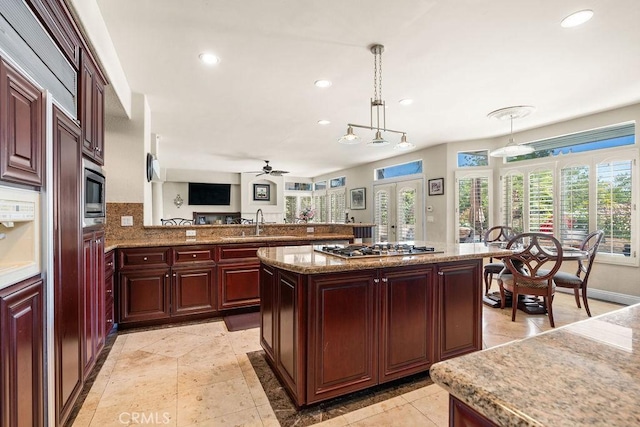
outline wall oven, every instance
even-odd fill
[[[105,186],[106,182],[103,170],[100,166],[86,159],[83,159],[83,177],[82,200],[82,209],[83,227],[104,224],[106,220],[106,199]]]

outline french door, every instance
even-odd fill
[[[424,231],[423,224],[424,210],[423,179],[418,179],[374,185],[374,206],[375,242],[404,242],[418,240],[424,240]]]

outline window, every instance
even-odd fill
[[[474,151],[458,152],[457,163],[459,168],[481,166],[488,166],[489,155],[488,150],[480,150],[478,151]]]
[[[326,191],[319,193],[314,193],[313,198],[313,204],[315,207],[316,212],[315,221],[325,223],[323,222],[327,222],[327,198]]]
[[[516,162],[525,160],[555,156],[562,154],[567,154],[585,152],[623,146],[632,145],[635,143],[635,123],[630,122],[605,127],[547,139],[531,142],[527,144],[533,146],[535,150],[533,153],[521,156],[510,157],[506,159],[506,163]]]
[[[379,180],[389,178],[405,176],[417,174],[421,174],[423,170],[422,167],[422,160],[411,161],[407,163],[375,169],[375,180]]]
[[[375,239],[378,242],[386,242],[389,238],[389,228],[390,224],[389,219],[389,191],[384,190],[382,191],[376,191],[374,196],[375,198],[374,203],[375,207],[374,218],[374,222],[376,226],[374,230],[376,234]]]
[[[302,182],[285,182],[285,190],[288,191],[312,191],[313,184],[312,183]]]
[[[330,180],[330,188],[334,188],[343,187],[346,185],[346,178],[344,177],[340,177],[338,178],[334,178]]]
[[[309,193],[308,195],[285,195],[285,221],[288,223],[295,223],[299,217],[302,210],[306,208],[311,208],[312,204],[312,197]],[[318,220],[315,216],[312,221]]]
[[[327,186],[327,181],[320,181],[314,183],[314,191],[325,190],[326,190]]]
[[[528,193],[529,191],[528,229],[532,232],[554,233],[553,203],[553,172],[549,169],[530,172],[529,177]]]
[[[488,228],[490,208],[489,204],[490,196],[490,180],[491,172],[488,171],[480,173],[468,174],[456,173],[456,191],[457,237],[456,241],[460,243],[477,242],[482,241],[484,234]]]
[[[524,175],[516,171],[507,174],[501,178],[503,186],[502,224],[511,227],[515,233],[522,233],[526,229],[524,223],[525,216],[524,213]]]
[[[604,231],[605,235],[598,252],[620,257],[631,257],[632,232],[633,226],[632,218],[638,214],[635,210],[635,205],[632,201],[632,188],[633,184],[632,173],[636,161],[628,160],[598,163],[597,168],[597,206],[596,211],[597,221],[597,228]]]
[[[638,183],[637,168],[638,150],[620,149],[614,152],[589,152],[556,158],[553,163],[521,165],[516,168],[506,168],[501,171],[501,212],[504,223],[513,226],[518,231],[535,231],[551,233],[566,246],[578,246],[589,233],[599,229],[605,231],[605,237],[600,245],[596,262],[603,262],[628,265],[638,265],[637,240],[638,220],[636,195]],[[524,188],[527,197],[522,198]]]
[[[328,193],[329,201],[329,222],[334,223],[345,223],[346,203],[346,190],[339,190],[337,191],[332,191]]]

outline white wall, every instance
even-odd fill
[[[184,218],[189,219],[193,218],[193,212],[240,212],[240,185],[231,185],[230,206],[202,205],[188,205],[188,182],[173,182],[165,181],[162,186],[163,208],[163,218]],[[179,193],[185,203],[179,208],[175,205],[174,200]],[[199,180],[194,182],[211,182]],[[223,183],[217,181],[211,183]]]

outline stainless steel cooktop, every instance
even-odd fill
[[[387,242],[368,245],[355,244],[351,245],[322,245],[314,246],[315,251],[346,259],[383,257],[394,256],[402,256],[428,254],[441,253],[445,251],[437,250],[433,247],[422,246],[418,246],[408,243],[385,243]]]

